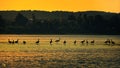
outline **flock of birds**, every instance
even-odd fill
[[[111,45],[110,44],[114,45],[115,43],[112,39],[108,39],[105,41],[103,42],[107,45]],[[19,39],[16,40],[16,41],[8,39],[8,43],[11,44],[18,44],[19,43]],[[51,39],[50,39],[49,43],[51,46],[53,42],[57,42],[56,43],[60,42],[60,38],[54,41]],[[83,40],[79,42],[82,44],[88,44],[88,41],[89,40]],[[38,45],[40,43],[39,38],[35,43]],[[95,40],[90,41],[89,43],[94,44],[95,42]],[[76,45],[78,41],[74,40],[73,43],[75,45]],[[66,45],[67,41],[65,40],[64,39],[63,44]],[[24,44],[28,43],[26,41],[22,41],[23,45]]]
[[[8,41],[8,43],[11,44],[18,44],[19,43],[19,39],[15,40],[17,41],[12,40],[12,42],[9,38]],[[39,44],[40,43],[39,39],[34,43]],[[24,41],[23,40],[23,44],[26,44],[28,42]]]

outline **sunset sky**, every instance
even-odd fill
[[[111,12],[115,12],[119,13],[120,11],[120,0],[0,0],[0,10],[38,10],[53,11],[57,10],[60,11],[76,11],[74,12],[79,11],[90,11],[88,10],[92,11],[90,10],[101,11]]]

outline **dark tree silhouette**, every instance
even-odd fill
[[[83,22],[82,15],[83,14],[79,14],[77,18],[78,23],[82,24],[81,23]]]
[[[112,29],[109,29],[113,31],[111,32],[116,32],[116,33],[120,32],[120,28],[119,30],[120,26],[120,15],[115,14],[115,15],[112,16],[109,21],[110,21],[109,24],[110,22],[109,26],[111,27],[108,27]]]
[[[106,33],[110,31],[106,30],[106,23],[103,17],[104,16],[98,15],[96,15],[94,21],[93,25],[94,31],[98,34]],[[107,26],[108,26],[108,25],[107,24]]]
[[[14,33],[19,34],[17,33],[24,34],[57,34],[120,34],[120,28],[119,30],[120,20],[120,14],[116,13],[111,13],[95,11],[79,12],[75,12],[57,11],[52,12],[40,11],[1,11],[0,14],[0,33]]]
[[[19,12],[15,19],[15,22],[17,25],[24,26],[28,23],[28,19],[20,13]]]
[[[32,14],[32,23],[35,23],[36,22],[36,18],[34,14]]]
[[[75,18],[74,14],[72,14],[68,16],[68,20],[76,20],[76,16]]]
[[[0,16],[0,33],[3,33],[5,28],[5,21],[1,15]]]

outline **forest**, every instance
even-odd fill
[[[120,35],[120,13],[114,13],[99,11],[91,11],[77,12],[59,11],[50,11],[52,12],[46,11],[40,11],[36,10],[30,11],[32,10],[28,10],[16,11],[12,10],[10,11],[0,11],[0,34],[92,34],[115,35]]]

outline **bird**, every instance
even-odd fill
[[[11,41],[12,44],[16,43],[13,41],[15,40]]]
[[[52,39],[50,39],[50,45],[52,45]]]
[[[86,40],[82,40],[81,43],[83,44],[85,41]]]
[[[72,43],[74,43],[75,46],[77,42],[76,40]]]
[[[114,45],[115,43],[111,38],[111,44]]]
[[[94,44],[95,41],[93,40],[92,39],[91,44]]]
[[[26,44],[26,41],[23,41],[23,44]]]
[[[57,42],[55,43],[60,42],[60,38],[54,41]]]
[[[110,45],[110,39],[108,39],[103,43]]]
[[[8,44],[9,42],[11,45],[12,42],[12,40],[11,42],[9,38],[8,40]]]
[[[36,44],[39,44],[39,38],[36,42]]]
[[[66,39],[65,41],[64,39],[63,44],[66,45],[67,41],[66,43]]]
[[[109,42],[107,40],[103,43],[107,44]]]
[[[17,43],[18,43],[19,39],[18,39],[14,42]]]
[[[86,40],[86,44],[88,45],[88,40]]]

